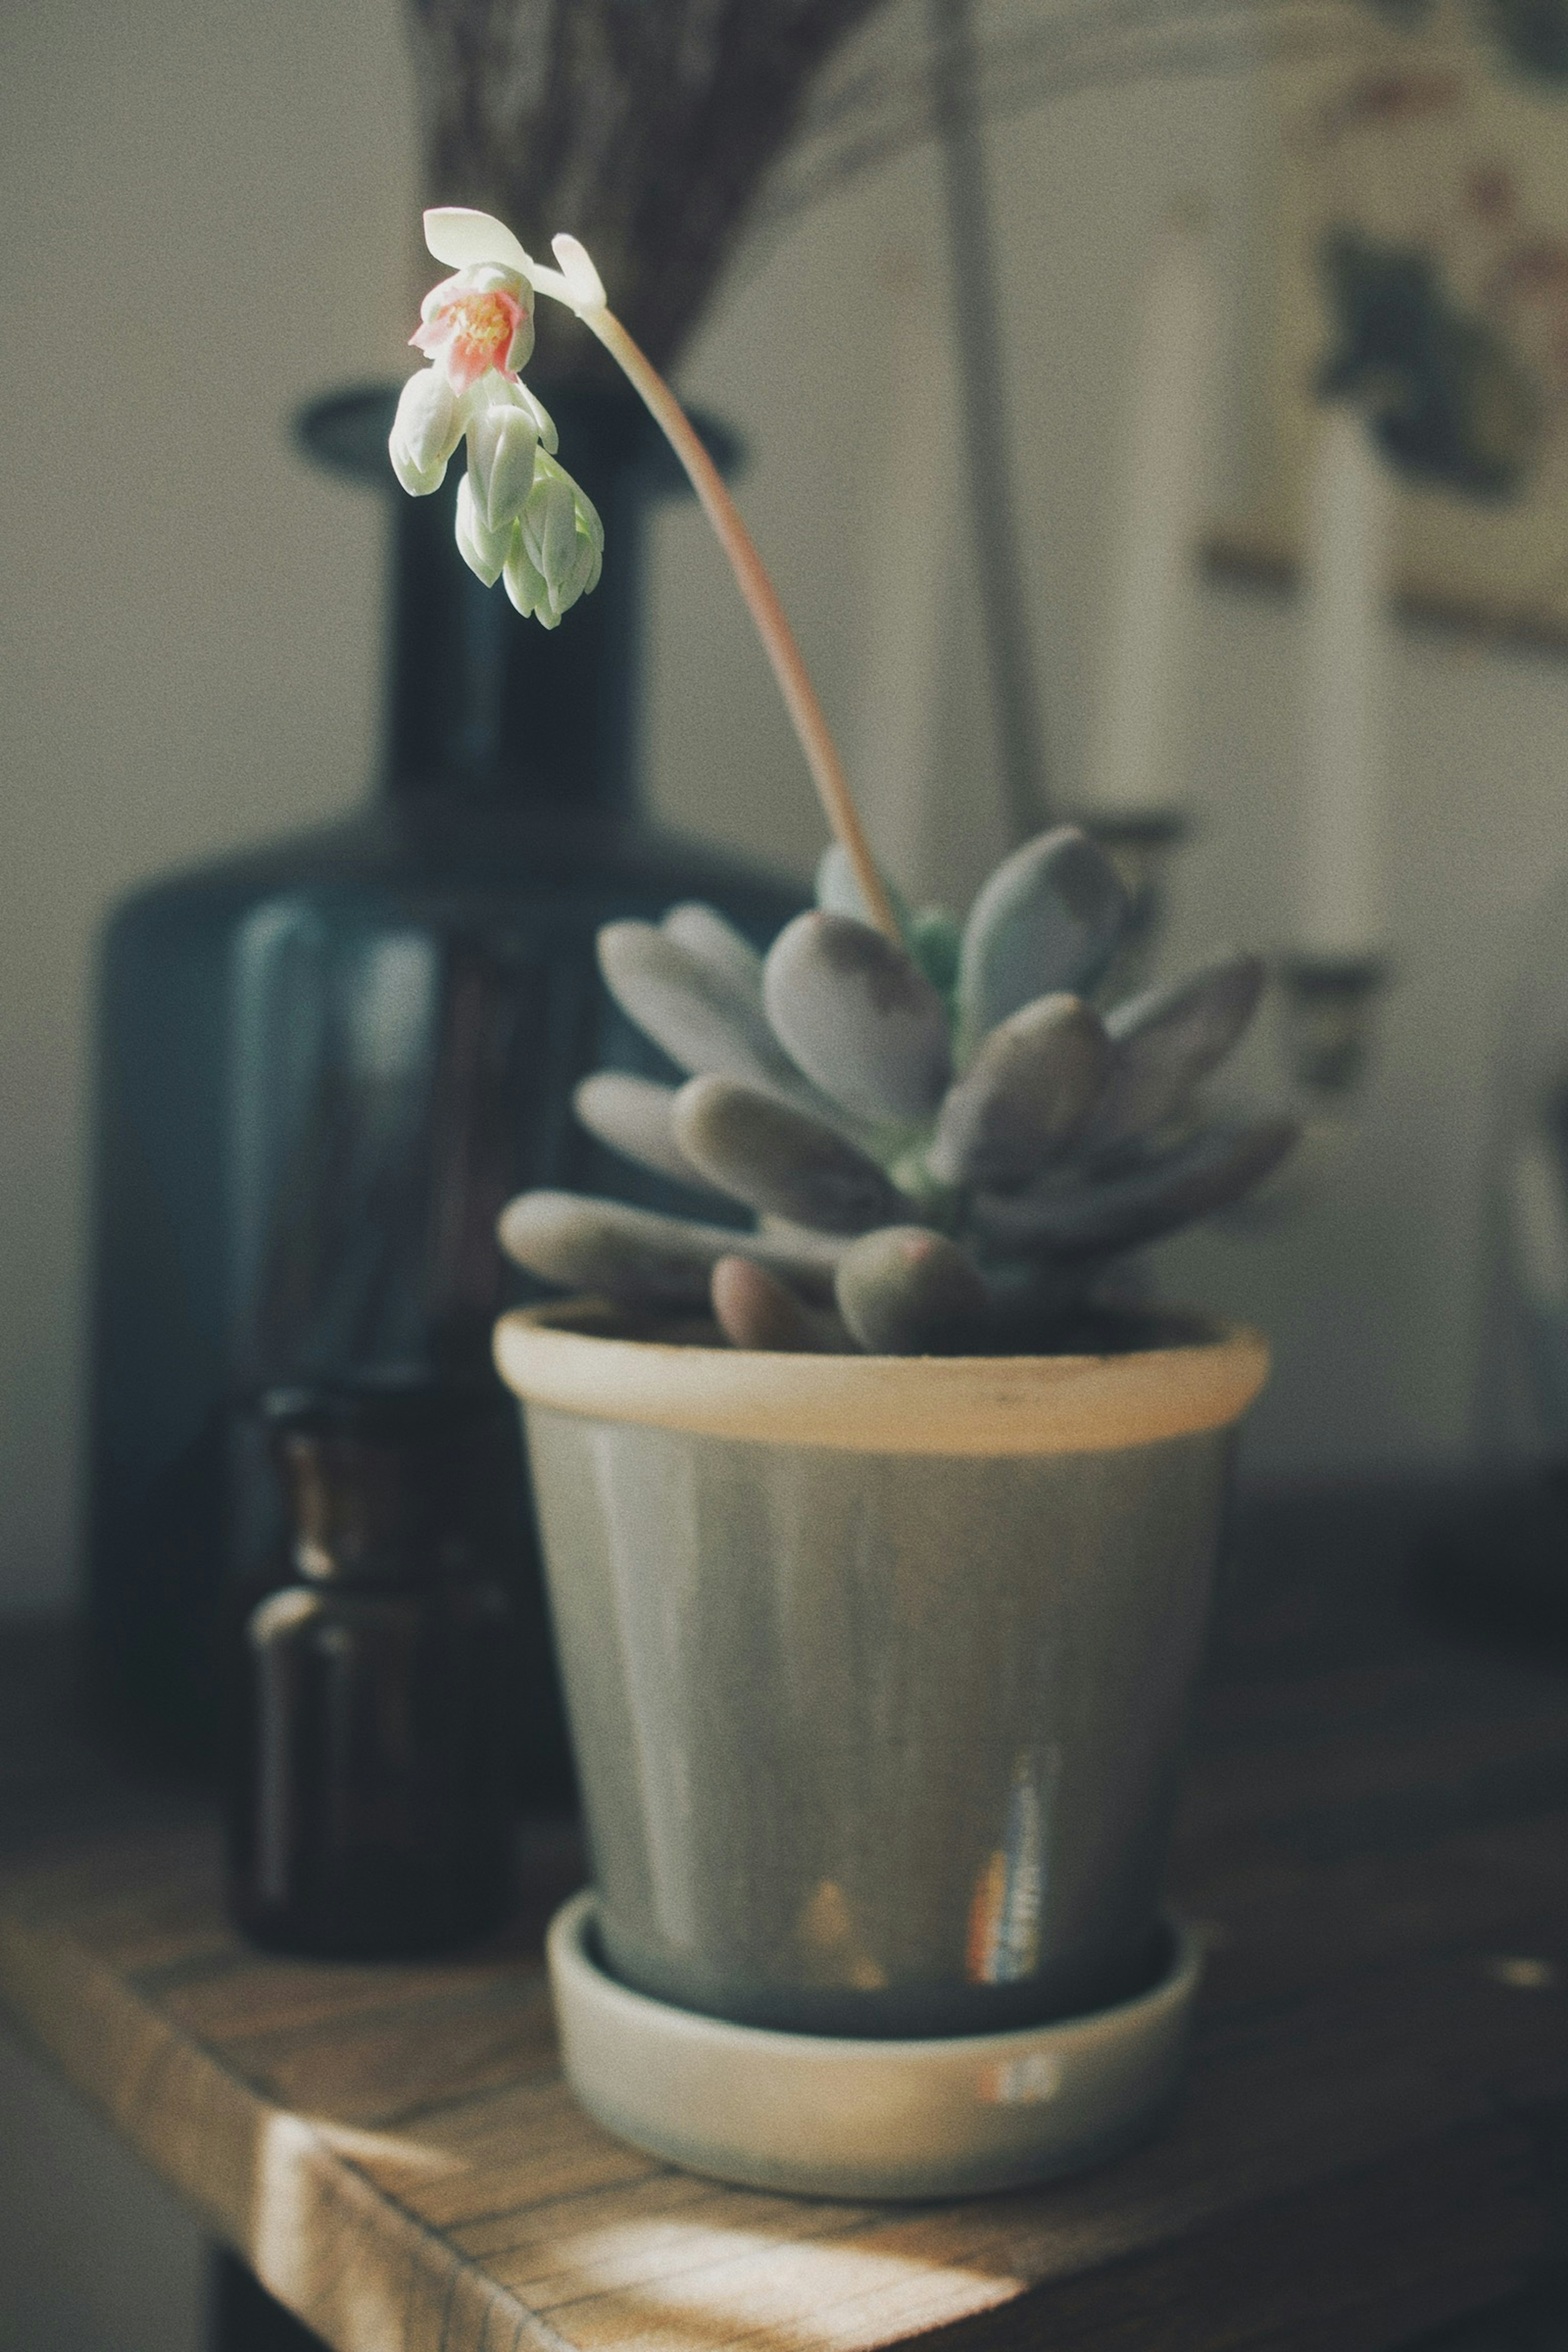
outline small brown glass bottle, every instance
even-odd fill
[[[228,1815],[228,1885],[231,1913],[248,1937],[274,1949],[322,1956],[393,1957],[453,1948],[497,1924],[509,1906],[515,1769],[507,1730],[516,1707],[515,1633],[505,1582],[506,1526],[495,1522],[509,1437],[505,1402],[481,1388],[427,1381],[274,1392],[263,1404],[292,1530],[285,1559],[243,1596],[235,1646]]]

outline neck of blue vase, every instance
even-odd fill
[[[452,532],[459,460],[440,492],[423,499],[398,499],[395,507],[384,772],[385,789],[394,798],[448,797],[548,806],[563,814],[627,816],[636,805],[642,590],[648,500],[663,485],[650,423],[634,399],[601,391],[542,391],[560,429],[563,457],[600,509],[607,537],[599,586],[552,632],[518,615],[500,585],[488,591],[461,562]]]

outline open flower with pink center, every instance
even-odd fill
[[[410,341],[429,356],[458,394],[465,394],[491,369],[512,379],[530,356],[533,345],[532,291],[520,273],[492,264],[466,268],[436,287],[422,304],[422,323]]]
[[[437,258],[456,268],[424,300],[421,326],[410,340],[431,362],[404,386],[389,440],[389,454],[400,484],[413,496],[429,495],[440,488],[451,457],[467,436],[467,472],[458,488],[455,537],[464,562],[488,587],[502,578],[514,606],[549,628],[598,580],[605,535],[592,502],[556,460],[557,433],[548,414],[517,373],[532,351],[533,282],[574,306],[590,298],[599,281],[584,256],[568,293],[563,274],[535,266],[508,229],[488,215],[454,208],[426,215],[427,240]]]

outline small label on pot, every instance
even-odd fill
[[[989,2070],[982,2081],[982,2096],[992,2103],[1007,2105],[1039,2104],[1055,2097],[1061,2086],[1061,2068],[1058,2057],[1050,2052],[1037,2051],[1011,2059]]]

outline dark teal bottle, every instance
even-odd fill
[[[103,939],[99,993],[88,1584],[96,1686],[106,1716],[144,1747],[191,1761],[214,1753],[224,1592],[277,1540],[275,1486],[249,1402],[277,1386],[352,1378],[487,1375],[493,1318],[530,1291],[495,1246],[495,1214],[520,1188],[570,1185],[658,1202],[658,1190],[584,1136],[570,1114],[572,1086],[595,1066],[656,1066],[601,989],[593,953],[599,924],[704,897],[761,942],[798,907],[800,895],[713,853],[652,835],[637,818],[634,762],[643,528],[649,501],[681,481],[641,408],[616,393],[571,392],[552,401],[570,464],[602,511],[608,542],[600,587],[548,634],[468,573],[451,537],[457,470],[437,496],[415,502],[396,491],[384,447],[395,395],[377,389],[318,403],[300,423],[310,453],[389,497],[395,537],[381,789],[352,819],[142,887],[113,910]],[[525,1727],[524,1794],[559,1802],[572,1788],[558,1696],[548,1676]],[[543,1622],[536,1564],[520,1570],[520,1616]]]

